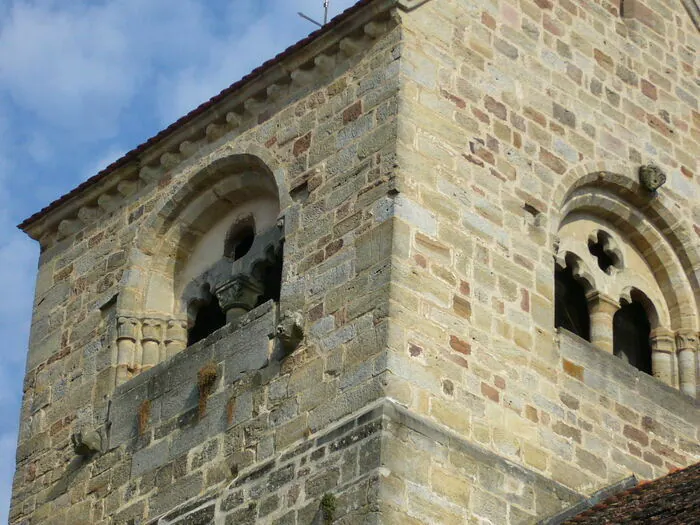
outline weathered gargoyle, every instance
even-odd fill
[[[102,451],[102,435],[97,430],[93,430],[89,431],[79,431],[71,435],[71,440],[75,453],[80,456],[86,457]]]
[[[666,182],[666,175],[659,167],[651,163],[643,165],[639,168],[639,176],[640,184],[648,191],[653,193]]]
[[[303,328],[303,315],[299,312],[284,311],[277,326],[276,334],[286,354],[288,354],[295,350],[304,337]]]

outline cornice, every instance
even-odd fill
[[[208,147],[230,133],[240,134],[258,125],[269,113],[277,111],[307,93],[310,89],[331,78],[349,64],[351,58],[371,46],[373,42],[394,27],[396,22],[389,14],[392,8],[410,11],[429,0],[363,0],[322,28],[282,53],[130,152],[75,189],[24,221],[18,227],[46,248],[58,241],[78,232],[101,217],[120,208],[137,192],[156,183],[188,159],[206,152]]]

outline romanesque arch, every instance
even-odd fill
[[[279,299],[282,267],[283,225],[280,219],[281,204],[290,198],[280,190],[279,180],[284,179],[258,156],[250,154],[229,154],[212,159],[161,199],[139,232],[132,254],[132,263],[117,305],[119,318],[118,335],[117,379],[119,383],[173,355],[239,315],[270,299]]]
[[[637,363],[646,362],[652,364],[637,367],[651,369],[656,377],[690,395],[695,395],[698,381],[695,362],[697,357],[698,305],[700,301],[700,268],[697,245],[690,242],[685,224],[664,205],[662,196],[649,195],[632,176],[603,170],[582,174],[583,166],[570,171],[554,193],[555,208],[551,227],[560,251],[577,254],[596,275],[596,290],[588,292],[591,321],[591,342],[603,350],[624,354],[628,360],[634,352],[621,343],[622,332],[634,332],[629,325],[635,319],[649,323],[647,330],[652,355],[633,359]],[[617,328],[617,340],[613,341],[613,323]]]
[[[575,193],[585,193],[587,187],[612,194],[629,209],[634,209],[643,215],[648,223],[654,226],[658,232],[663,236],[675,255],[691,285],[690,290],[694,296],[695,312],[700,311],[700,246],[693,242],[692,227],[684,223],[679,213],[673,211],[673,204],[667,205],[663,197],[663,189],[660,195],[651,196],[640,186],[635,167],[625,163],[594,162],[581,164],[567,171],[551,194],[552,209],[551,234],[556,235],[559,224],[565,215],[565,206]]]

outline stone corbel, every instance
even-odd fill
[[[102,436],[100,432],[96,430],[91,430],[89,431],[80,431],[71,435],[71,440],[74,451],[77,455],[84,457],[88,457],[94,454],[102,451]]]
[[[698,336],[694,331],[688,330],[683,330],[676,333],[676,345],[678,357],[679,375],[680,390],[691,397],[696,397],[696,356],[698,348]]]
[[[208,141],[213,142],[217,141],[226,134],[227,130],[225,126],[214,123],[210,123],[206,128],[205,133]]]
[[[193,142],[186,140],[179,145],[179,150],[183,158],[188,158],[195,154],[198,148],[197,144]]]
[[[366,35],[373,39],[377,39],[386,32],[388,27],[388,23],[384,22],[371,21],[364,26],[363,30]]]
[[[139,178],[143,180],[147,183],[152,183],[157,181],[161,178],[162,172],[161,168],[150,166],[143,166],[139,172]]]
[[[82,228],[84,224],[80,220],[76,219],[64,219],[59,223],[58,228],[58,232],[60,236],[65,237],[69,236],[77,232]]]
[[[276,328],[276,335],[281,344],[285,354],[289,354],[297,348],[303,339],[304,335],[303,326],[304,326],[303,317],[301,313],[297,311],[285,311],[282,315],[280,320]]]
[[[336,60],[334,56],[324,55],[318,55],[314,60],[314,65],[320,69],[324,74],[332,70],[335,66]]]
[[[179,155],[175,153],[167,152],[162,154],[159,160],[162,167],[166,170],[172,169],[180,163],[181,159]]]
[[[264,102],[253,97],[246,99],[243,105],[247,114],[252,115],[257,115],[262,109],[264,105]]]
[[[121,204],[121,199],[114,195],[105,193],[105,194],[100,195],[97,201],[99,207],[105,211],[105,212],[110,213],[118,208]]]
[[[226,114],[226,119],[228,126],[232,129],[234,129],[241,125],[242,120],[242,116],[239,114],[235,112],[230,112]]]
[[[137,191],[138,187],[138,182],[131,180],[122,180],[117,186],[117,190],[121,195],[125,197],[129,197]]]
[[[77,215],[80,220],[84,223],[89,224],[97,220],[100,214],[100,210],[96,207],[88,206],[84,206],[79,209]]]
[[[350,57],[356,54],[360,51],[362,47],[359,42],[349,37],[340,40],[339,47],[342,53],[346,56]]]
[[[267,96],[270,101],[275,101],[281,98],[286,88],[278,84],[271,84],[266,90]]]
[[[310,84],[314,79],[314,70],[305,70],[297,69],[291,72],[291,77],[294,84],[300,86],[304,86]]]

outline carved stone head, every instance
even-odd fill
[[[285,311],[282,315],[276,330],[277,336],[286,352],[290,353],[298,347],[299,343],[303,340],[304,334],[303,328],[304,324],[304,320],[302,314],[298,312]]]
[[[100,452],[102,448],[102,436],[98,431],[90,430],[91,431],[75,432],[71,437],[73,448],[76,454],[82,456],[89,456],[97,452]]]
[[[657,166],[652,163],[641,166],[639,169],[639,179],[642,186],[649,192],[654,192],[666,182],[666,174]]]

